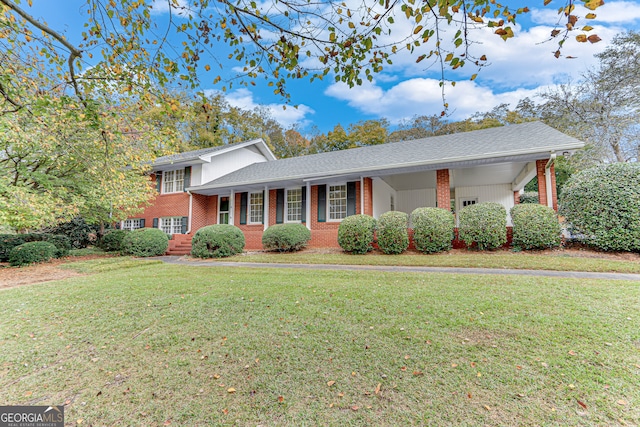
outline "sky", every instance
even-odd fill
[[[447,73],[447,78],[456,82],[455,87],[447,83],[445,90],[449,121],[462,120],[477,112],[485,112],[503,103],[515,106],[519,100],[528,97],[535,100],[538,94],[559,83],[578,80],[585,71],[598,64],[594,55],[604,50],[615,35],[627,30],[640,31],[640,1],[610,1],[596,10],[597,18],[588,23],[602,40],[598,44],[578,43],[574,38],[577,32],[565,44],[560,59],[553,56],[558,44],[546,41],[558,22],[557,8],[564,3],[556,0],[546,7],[542,7],[542,0],[522,1],[506,1],[511,6],[528,5],[530,12],[519,17],[514,29],[515,37],[505,42],[489,30],[475,31],[472,36],[477,43],[473,48],[487,56],[489,64],[478,72],[477,67],[467,66]],[[416,56],[400,53],[393,58],[394,64],[386,67],[369,82],[351,88],[330,78],[320,81],[297,80],[289,82],[287,87],[291,97],[288,105],[281,96],[273,94],[273,88],[259,82],[249,88],[236,86],[225,94],[230,105],[248,109],[260,106],[267,107],[273,116],[285,128],[295,127],[308,132],[315,128],[325,133],[338,124],[347,125],[363,120],[385,118],[395,125],[416,115],[439,115],[443,108],[442,92],[439,83],[440,69],[436,66],[425,65],[426,61],[416,64]],[[82,0],[34,0],[35,15],[59,30],[71,40],[77,40],[83,29],[80,24]],[[215,93],[221,89],[207,79],[202,79],[201,89],[208,93]],[[165,0],[157,0],[156,16],[160,19],[165,12],[161,6]],[[579,5],[576,11],[579,16],[584,16],[588,11]],[[237,64],[224,64],[231,72]],[[583,18],[577,25],[587,25]],[[479,73],[472,82],[469,76]]]

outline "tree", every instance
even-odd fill
[[[517,16],[529,11],[527,7],[514,9],[491,0],[419,2],[399,0],[379,0],[376,4],[362,5],[352,8],[340,1],[312,2],[308,0],[292,0],[262,3],[251,0],[137,0],[87,0],[83,11],[86,20],[80,40],[49,26],[18,0],[0,0],[1,39],[0,93],[2,97],[1,110],[6,113],[29,107],[32,94],[62,87],[84,104],[99,94],[116,94],[139,102],[163,101],[162,86],[178,81],[188,88],[198,87],[202,73],[211,76],[207,80],[217,83],[224,79],[222,90],[230,88],[235,80],[248,85],[260,77],[268,79],[275,92],[286,95],[286,80],[299,78],[322,79],[333,73],[333,79],[352,85],[359,84],[392,63],[393,56],[400,51],[410,51],[418,62],[428,59],[444,68],[456,69],[467,64],[482,67],[491,59],[475,51],[473,32],[489,26],[498,38],[513,38]],[[597,35],[586,36],[589,26],[577,27],[573,0],[567,0],[567,5],[559,10],[565,22],[565,29],[552,31],[551,38],[560,36],[561,46],[573,31],[582,32],[576,39],[582,42],[599,40]],[[239,75],[227,77],[215,74],[214,68],[223,68],[222,56],[238,61]],[[51,84],[40,87],[29,83],[34,76],[48,79]],[[602,0],[584,0],[585,7],[594,10],[602,4]],[[29,65],[23,73],[13,68],[16,62]],[[595,13],[588,13],[585,19],[595,18]],[[167,11],[161,18],[154,12]]]
[[[601,162],[623,162],[638,159],[640,143],[640,130],[638,126],[640,122],[640,33],[631,32],[617,35],[611,46],[597,56],[601,63],[596,69],[586,71],[581,82],[576,83],[568,82],[544,94],[545,103],[540,107],[540,115],[547,124],[563,130],[588,143],[588,149],[577,158],[585,165],[592,165]]]
[[[348,137],[351,147],[377,145],[388,142],[388,137],[389,133],[388,129],[390,125],[389,121],[384,118],[376,119],[362,121],[349,125],[348,130]]]

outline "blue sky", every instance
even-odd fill
[[[519,99],[526,97],[535,98],[537,94],[553,85],[571,79],[578,80],[583,72],[597,63],[593,55],[603,50],[616,34],[626,30],[640,30],[640,1],[610,1],[596,10],[597,18],[589,22],[602,41],[596,44],[576,42],[573,36],[565,45],[562,53],[576,58],[571,60],[564,57],[557,59],[552,54],[557,48],[553,42],[543,44],[558,21],[557,9],[564,3],[555,1],[545,8],[541,0],[529,2],[505,2],[511,6],[527,5],[531,12],[518,18],[515,37],[506,42],[489,31],[478,31],[473,36],[479,43],[475,48],[488,57],[490,65],[482,69],[473,82],[468,78],[478,70],[470,65],[449,73],[447,77],[456,81],[456,87],[446,86],[446,94],[451,120],[461,120],[476,112],[488,111],[503,102],[514,106]],[[273,93],[273,88],[261,83],[248,89],[236,87],[227,93],[227,100],[233,105],[244,108],[252,108],[260,105],[268,107],[274,117],[285,127],[296,125],[307,131],[314,125],[325,133],[339,123],[345,126],[356,121],[385,117],[393,124],[416,115],[438,115],[442,110],[441,90],[438,84],[440,68],[415,63],[416,55],[397,54],[393,66],[386,66],[383,72],[375,76],[374,81],[352,88],[333,82],[332,78],[311,83],[306,80],[292,81],[287,85],[291,96],[290,105],[283,109],[284,100]],[[71,40],[77,40],[82,31],[81,0],[34,0],[35,16],[41,16],[54,28],[62,32]],[[213,92],[220,89],[208,81],[211,75],[202,78],[202,89]],[[583,17],[587,11],[578,5],[577,14]],[[226,68],[232,73],[233,64],[228,64]],[[578,25],[587,25],[582,19]],[[166,0],[156,0],[159,5]]]

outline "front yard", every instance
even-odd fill
[[[73,269],[90,275],[0,291],[0,373],[1,405],[36,405],[63,404],[68,425],[485,425],[635,425],[640,415],[640,284],[636,282],[521,277],[314,271],[173,266],[154,262],[116,258],[75,264]]]

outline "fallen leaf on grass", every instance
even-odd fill
[[[228,388],[227,391],[228,393],[232,394],[236,392],[236,389],[234,388]]]
[[[574,356],[577,354],[572,350],[571,350],[567,353],[570,355]]]
[[[278,402],[282,403],[284,402],[284,398],[283,396],[279,396],[278,398]]]
[[[490,407],[487,405],[483,405],[483,406],[487,411],[491,411],[491,407]]]
[[[453,368],[457,367],[459,365],[455,363],[452,363],[451,366]]]
[[[576,400],[579,405],[584,409],[587,409],[587,405],[581,401],[580,400]]]
[[[222,408],[222,411],[224,415],[228,415],[229,412],[228,409],[224,408],[223,410]]]
[[[338,392],[338,397],[344,397],[344,393],[340,392],[339,394]]]
[[[335,381],[331,380],[333,381],[328,381],[327,384],[327,386],[331,387],[332,386],[335,384]]]
[[[171,424],[171,420],[167,419],[163,424],[165,426],[167,426]]]
[[[358,411],[359,409],[359,407],[357,406],[352,406],[351,409],[353,411]]]
[[[627,405],[627,401],[626,401],[622,399],[621,399],[617,401],[617,404],[620,405],[624,406]]]
[[[400,368],[403,372],[407,370],[407,368],[408,367],[404,366]]]
[[[413,374],[415,376],[423,376],[424,374],[423,372],[419,371],[414,371]]]
[[[380,393],[381,389],[381,383],[378,383],[378,384],[375,389],[374,394],[378,395]]]

